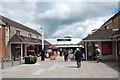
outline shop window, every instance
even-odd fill
[[[39,37],[40,36],[37,36],[37,40]]]
[[[104,42],[102,42],[102,54],[105,55],[112,55],[112,42],[106,41]]]
[[[32,34],[28,34],[28,37],[32,37]]]
[[[118,56],[120,56],[120,41],[118,41],[118,45],[117,48],[118,52]]]
[[[106,27],[105,25],[105,29],[109,29],[108,24]]]

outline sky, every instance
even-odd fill
[[[10,2],[9,0],[8,1],[0,3],[1,4],[0,15],[1,15],[13,20],[22,24],[36,30],[41,33],[41,31],[40,27],[43,26],[44,28],[45,37],[50,38],[56,37],[59,38],[66,36],[70,36],[76,38],[81,38],[81,39],[87,36],[87,34],[91,33],[91,30],[96,29],[97,29],[102,26],[102,24],[106,21],[112,16],[118,12],[118,2],[84,2],[63,2],[47,2],[41,2],[37,0],[33,0],[32,2],[28,0],[22,2],[19,0],[14,2]]]

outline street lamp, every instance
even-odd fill
[[[44,30],[43,26],[41,26],[42,34],[42,49],[44,49]]]

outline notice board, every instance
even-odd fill
[[[112,42],[105,41],[107,42],[102,42],[102,54],[105,55],[112,55]]]

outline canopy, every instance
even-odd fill
[[[58,49],[58,47],[49,47],[49,49]]]

